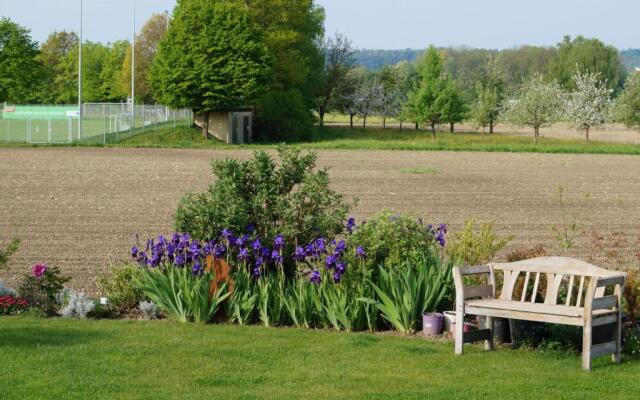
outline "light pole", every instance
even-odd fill
[[[132,119],[130,129],[130,137],[132,134],[135,123],[135,32],[136,28],[135,21],[135,16],[136,6],[135,8],[136,1],[132,0],[133,13],[132,26],[132,54],[131,87],[131,110]]]
[[[80,18],[79,41],[79,45],[78,68],[78,105],[79,109],[78,118],[78,139],[81,139],[82,135],[82,34],[83,28],[82,24],[83,16],[83,0],[80,0]]]

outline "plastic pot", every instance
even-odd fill
[[[423,333],[428,336],[433,336],[442,334],[444,316],[440,313],[424,313],[423,316]]]

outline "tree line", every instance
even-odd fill
[[[189,107],[199,114],[248,106],[255,109],[254,131],[265,140],[306,140],[317,120],[322,126],[326,112],[339,112],[349,115],[352,127],[355,116],[360,118],[364,128],[370,115],[380,116],[385,127],[387,119],[429,127],[435,139],[437,125],[447,124],[451,131],[460,121],[473,120],[481,129],[491,132],[498,121],[526,122],[516,118],[518,105],[525,104],[523,94],[542,85],[556,85],[564,110],[576,109],[577,96],[569,108],[569,93],[578,93],[584,82],[596,82],[599,95],[606,94],[608,111],[614,97],[620,120],[629,121],[638,114],[633,90],[637,74],[627,75],[618,51],[596,39],[566,37],[555,47],[526,46],[500,51],[476,49],[438,49],[431,47],[414,61],[403,61],[374,70],[358,67],[350,40],[338,34],[328,37],[324,33],[324,10],[312,0],[287,1],[281,0],[179,0],[172,14],[154,14],[136,36],[136,102],[160,102],[175,107]],[[78,36],[72,32],[54,32],[40,45],[31,39],[29,31],[4,17],[0,22],[0,102],[29,103],[75,103],[77,99]],[[131,90],[131,45],[127,40],[107,44],[83,42],[83,100],[89,102],[126,102]],[[534,98],[551,100],[549,92],[556,92],[556,86]]]

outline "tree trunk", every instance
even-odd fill
[[[366,121],[367,117],[366,114],[363,118],[363,123],[362,130],[364,131],[366,127]]]
[[[324,126],[324,122],[325,108],[322,106],[320,106],[318,111],[320,119],[320,125],[321,127]]]
[[[354,114],[350,114],[350,128],[353,128],[353,122]]]
[[[489,124],[489,133],[492,134],[494,133],[494,124],[492,120]]]
[[[415,124],[415,130],[419,130],[419,124],[417,121]]]
[[[202,127],[203,138],[206,140],[208,140],[209,136],[208,132],[209,124],[209,117],[210,113],[209,112],[205,112],[203,116],[203,120]]]
[[[403,121],[400,121],[400,131],[402,131],[403,127]]]
[[[539,127],[534,127],[534,144],[537,144],[538,142],[539,131]]]
[[[485,136],[485,134],[486,126],[483,126],[482,135],[482,139],[484,142]]]
[[[383,117],[383,129],[386,129],[386,117]]]
[[[586,130],[586,140],[588,143],[589,139],[589,127],[587,127]]]
[[[431,128],[432,136],[433,141],[436,142],[436,133],[435,124],[431,124]]]
[[[450,133],[454,133],[454,123],[452,122],[450,122]]]

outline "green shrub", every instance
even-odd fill
[[[18,289],[19,297],[26,299],[30,307],[37,308],[41,310],[44,315],[50,316],[55,314],[59,306],[58,295],[64,288],[64,284],[70,281],[70,278],[63,276],[57,267],[48,267],[43,264],[38,264],[33,267],[33,274],[24,276],[19,284]]]
[[[481,223],[479,231],[476,230],[476,223],[475,219],[469,219],[462,230],[453,234],[449,240],[446,249],[446,254],[458,265],[480,265],[488,262],[513,239],[513,236],[504,237],[500,237],[494,233],[492,222]]]
[[[129,313],[137,308],[140,302],[145,300],[146,298],[142,292],[135,284],[141,275],[141,271],[139,267],[131,264],[123,264],[125,265],[112,267],[109,271],[98,276],[96,282],[99,290],[108,298],[109,304],[117,313],[124,314]]]
[[[268,153],[261,151],[255,152],[253,159],[246,161],[228,159],[212,161],[212,171],[216,178],[205,193],[188,194],[181,200],[175,215],[175,224],[178,231],[187,232],[196,238],[210,240],[217,238],[223,228],[229,229],[238,235],[243,234],[248,226],[253,225],[261,238],[271,242],[277,234],[285,235],[288,253],[296,243],[305,244],[320,236],[331,237],[342,231],[349,207],[341,195],[329,188],[329,177],[326,169],[316,170],[316,153],[302,153],[297,149],[279,147],[278,154],[280,159],[278,164]]]
[[[431,225],[425,226],[421,221],[402,214],[398,214],[388,210],[385,210],[358,226],[348,238],[347,242],[350,249],[359,246],[366,250],[366,268],[371,269],[383,264],[388,268],[398,267],[404,265],[406,261],[417,262],[426,254],[428,255],[438,251],[437,244],[438,235],[444,235],[447,228],[443,225],[434,229]],[[357,264],[353,253],[349,254],[351,264]]]
[[[375,302],[383,318],[395,329],[404,333],[414,332],[419,327],[422,314],[424,313],[436,311],[441,304],[453,291],[452,266],[450,262],[443,262],[441,258],[433,256],[424,256],[417,262],[407,261],[399,267],[394,265],[390,268],[380,267],[378,282],[372,284],[378,300],[370,299],[364,301]]]
[[[258,139],[266,141],[277,142],[293,142],[310,141],[312,138],[312,133],[314,129],[314,117],[300,92],[296,90],[281,91],[269,90],[264,93],[258,100],[256,108],[255,129]]]
[[[627,271],[627,276],[623,292],[624,307],[627,317],[630,321],[637,321],[640,317],[640,271],[636,269]]]

